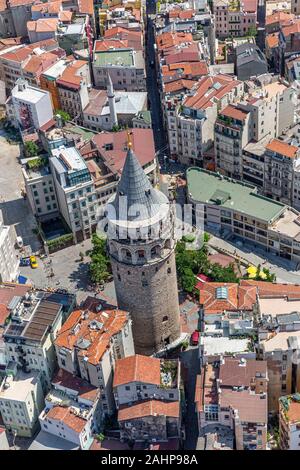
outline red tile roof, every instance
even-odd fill
[[[206,282],[199,286],[200,294],[199,302],[203,305],[205,314],[212,314],[223,313],[226,309],[227,311],[244,310],[252,310],[253,306],[256,301],[256,297],[257,291],[256,286],[246,286],[233,283]],[[217,298],[217,288],[225,288],[227,292],[227,298],[223,299]]]
[[[55,375],[52,380],[52,384],[58,385],[74,391],[78,392],[78,396],[79,398],[95,402],[99,394],[99,390],[88,382],[84,380],[79,377],[75,376],[63,369],[59,369]]]
[[[220,113],[220,114],[240,121],[244,121],[247,117],[249,113],[249,111],[245,111],[241,109],[240,110],[237,106],[229,105],[223,109]]]
[[[114,49],[120,49],[127,48],[128,46],[128,41],[124,40],[114,39],[109,39],[107,40],[99,40],[95,41],[94,48],[95,52],[104,51],[106,51],[113,48]]]
[[[78,0],[78,3],[79,13],[83,13],[91,15],[94,15],[94,5],[93,0]]]
[[[270,34],[269,33],[266,37],[266,43],[267,45],[270,49],[278,47],[279,43],[279,32],[276,33]]]
[[[40,12],[44,14],[47,13],[59,13],[61,5],[62,5],[62,0],[54,0],[56,1],[52,1],[45,3],[37,3],[32,5],[31,10],[33,12]]]
[[[280,12],[280,11],[267,16],[266,19],[266,26],[277,23],[280,23],[281,25],[288,24],[295,16],[294,14],[285,12]]]
[[[82,60],[77,60],[73,62],[67,67],[66,67],[59,79],[55,81],[59,87],[59,85],[70,87],[79,90],[81,86],[81,82],[83,81],[84,77],[79,74],[79,69],[86,66],[86,62]]]
[[[46,415],[48,419],[54,420],[59,422],[63,422],[67,426],[78,434],[82,432],[87,424],[87,421],[71,412],[70,408],[66,407],[55,406],[50,409]]]
[[[104,38],[107,39],[114,39],[112,38],[118,39],[123,41],[127,41],[128,45],[128,47],[132,47],[134,49],[138,51],[143,49],[143,40],[142,42],[143,36],[141,31],[132,31],[128,29],[121,27],[114,27],[109,29],[104,32]]]
[[[273,139],[266,145],[266,149],[284,156],[290,158],[295,158],[297,155],[298,149],[299,151],[298,147],[291,145],[285,142],[281,141],[277,139]]]
[[[104,159],[107,166],[114,173],[121,174],[125,162],[126,154],[127,156],[128,131],[124,130],[119,132],[103,132],[94,136],[92,142]],[[144,166],[148,163],[152,162],[155,158],[155,152],[153,134],[152,129],[139,129],[135,128],[131,130],[131,135],[132,147],[141,165]],[[106,150],[105,146],[109,144],[113,145],[113,150]]]
[[[177,92],[183,90],[189,90],[193,88],[197,83],[197,81],[193,80],[181,79],[173,81],[164,84],[164,92],[167,93],[172,93]]]
[[[193,42],[193,38],[191,33],[178,33],[166,32],[156,36],[156,41],[157,47],[159,51],[174,47],[174,46],[189,42],[191,43]]]
[[[113,386],[116,387],[132,382],[142,382],[157,385],[159,386],[161,383],[160,364],[160,359],[156,358],[139,355],[132,356],[121,359],[116,362],[116,367],[114,377]]]
[[[179,418],[180,412],[180,407],[178,401],[170,402],[165,402],[158,400],[147,400],[149,401],[138,402],[131,406],[121,406],[118,412],[118,421],[125,421],[152,416],[161,415],[169,417]]]
[[[300,19],[295,19],[290,25],[282,27],[282,34],[286,37],[291,36],[289,35],[300,33]]]
[[[122,310],[112,309],[105,309],[106,316],[103,315],[104,311],[96,312],[87,311],[84,317],[84,312],[80,310],[73,311],[61,328],[57,334],[55,345],[60,348],[61,347],[71,350],[74,348],[78,341],[87,340],[89,344],[84,348],[80,349],[77,355],[86,357],[91,364],[97,365],[101,359],[105,351],[109,348],[111,338],[120,332],[126,324],[128,320],[128,313]],[[90,324],[93,320],[102,324],[101,328],[97,329],[90,328]],[[75,333],[74,329],[77,325],[79,326]]]
[[[266,282],[262,281],[250,280],[241,280],[239,284],[243,287],[250,287],[248,286],[254,287],[257,289],[259,297],[266,297],[273,298],[286,296],[289,299],[300,299],[300,285],[294,284],[287,284]]]
[[[169,11],[169,18],[189,19],[193,18],[195,14],[195,10],[191,9],[184,10],[182,9],[177,8]]]
[[[27,30],[30,32],[34,32],[38,33],[45,32],[55,32],[57,29],[58,22],[58,18],[41,18],[35,21],[28,21],[27,24]]]
[[[212,106],[216,101],[220,99],[235,88],[241,84],[241,82],[227,75],[220,74],[213,77],[210,76],[201,78],[197,88],[191,97],[187,97],[183,103],[184,106],[195,109],[205,109]]]

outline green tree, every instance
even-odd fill
[[[107,255],[106,248],[106,240],[99,237],[95,234],[93,234],[92,239],[92,243],[93,247],[90,254],[91,259],[90,270],[90,274],[91,280],[97,284],[99,284],[107,281],[110,276],[110,272],[111,268],[110,265],[110,261]]]
[[[212,281],[219,282],[236,283],[240,280],[239,279],[235,272],[233,263],[226,267],[222,267],[220,264],[214,263],[216,264],[212,264],[210,269],[209,276],[214,280]]]
[[[186,291],[190,293],[192,293],[194,290],[196,283],[196,278],[191,268],[185,268],[182,274],[180,279],[182,288]]]
[[[39,149],[36,143],[31,141],[29,141],[25,143],[25,153],[27,157],[32,157],[37,155],[39,151]]]
[[[59,115],[61,118],[63,122],[64,123],[71,120],[71,116],[66,112],[60,109],[59,109],[55,111],[55,115]]]

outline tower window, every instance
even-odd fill
[[[148,281],[144,279],[142,281],[142,285],[143,287],[147,287],[148,285]]]
[[[145,272],[143,270],[142,275],[143,276],[145,276]]]
[[[172,273],[171,272],[171,268],[168,268],[167,271],[168,274]]]
[[[132,274],[130,273],[132,272],[128,271],[128,275]]]
[[[118,281],[121,281],[121,277],[118,273],[118,277],[117,275],[118,278]]]

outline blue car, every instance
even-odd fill
[[[30,258],[21,258],[20,261],[20,266],[30,266]]]

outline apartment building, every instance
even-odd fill
[[[106,30],[113,28],[120,27],[125,28],[131,31],[143,31],[143,18],[140,4],[124,4],[122,1],[120,6],[119,4],[117,8],[106,9],[101,13],[100,20],[100,27],[101,35]]]
[[[162,360],[157,358],[138,355],[132,356],[117,360],[116,363],[113,383],[113,387],[115,402],[118,409],[135,402],[149,399],[168,401],[180,401],[180,363],[175,360]]]
[[[2,38],[16,37],[15,29],[13,21],[12,14],[11,10],[9,9],[9,5],[5,2],[4,1],[0,8],[0,33]]]
[[[285,331],[280,332],[272,332],[267,335],[265,339],[261,337],[259,345],[259,356],[268,363],[269,383],[268,409],[271,414],[278,413],[279,405],[279,398],[283,395],[289,395],[297,392],[299,388],[300,372],[299,368],[297,364],[299,355],[299,345],[300,331]]]
[[[53,1],[48,4],[44,4],[40,3],[34,4],[31,7],[32,20],[35,21],[41,18],[57,18],[61,10],[62,2],[61,0],[57,0]]]
[[[209,152],[213,149],[214,141],[214,125],[217,117],[218,111],[223,109],[228,105],[241,100],[244,92],[244,87],[243,83],[229,76],[220,74],[215,76],[203,77],[185,98],[180,102],[176,99],[166,99],[165,104],[165,111],[171,157],[176,159],[178,158],[180,162],[188,165],[193,164],[201,164]]]
[[[285,60],[295,54],[300,52],[300,18],[296,18],[288,24],[281,27],[279,34],[279,44],[280,72],[284,75],[285,64]]]
[[[62,146],[52,150],[49,161],[56,194],[58,207],[60,212],[73,234],[76,243],[86,238],[91,236],[92,230],[97,222],[96,214],[97,210],[96,197],[94,193],[94,184],[88,167],[78,150],[74,147],[68,147]]]
[[[251,139],[252,135],[252,124],[250,111],[239,109],[238,106],[229,105],[219,113],[215,125],[215,155],[216,169],[222,173],[239,180],[242,179],[243,172],[242,163],[242,157],[243,149]]]
[[[300,194],[297,189],[299,179],[300,159],[300,149],[295,146],[279,140],[273,139],[266,145],[264,173],[264,192],[267,196],[297,208],[300,208]]]
[[[54,187],[54,182],[48,161],[46,161],[38,168],[31,169],[30,164],[30,159],[22,168],[23,180],[24,178],[26,193],[32,212],[36,218],[42,221],[49,220],[58,216],[58,203]]]
[[[53,108],[55,110],[61,109],[62,107],[60,99],[60,96],[56,80],[59,79],[67,67],[68,61],[61,59],[41,74],[40,79],[40,88],[49,92],[51,96]]]
[[[79,377],[74,376],[65,370],[59,369],[52,381],[52,387],[45,398],[45,407],[38,418],[41,426],[41,430],[52,435],[77,445],[82,450],[88,450],[93,441],[93,434],[99,431],[100,420],[98,415],[99,413],[99,400],[100,390]]]
[[[217,38],[226,38],[231,36],[236,37],[246,36],[250,34],[254,35],[256,30],[257,14],[257,6],[255,1],[251,0],[244,0],[239,2],[234,0],[213,0],[213,12],[215,16],[215,29]]]
[[[90,85],[90,80],[89,67],[87,62],[82,60],[76,60],[66,67],[61,74],[56,80],[56,85],[58,93],[59,101],[63,110],[68,113],[73,121],[79,124],[83,124],[83,111],[89,103],[88,88]]]
[[[108,75],[110,76],[115,90],[123,90],[133,92],[139,92],[146,91],[146,78],[145,63],[142,51],[136,51],[131,48],[124,48],[120,49],[111,49],[107,51],[94,51],[93,69],[95,86],[106,90],[108,83]]]
[[[248,313],[248,318],[251,318],[251,314],[255,305],[257,292],[256,286],[246,286],[232,283],[205,282],[198,286],[199,294],[200,312],[202,318],[206,325],[213,324],[223,325],[228,328],[234,330],[234,327],[230,328],[231,323],[233,327],[233,322],[230,321],[230,316],[226,315],[232,313],[232,321],[235,317],[238,320],[242,318],[242,313]],[[251,330],[251,322],[248,323]]]
[[[134,355],[134,350],[130,318],[128,313],[109,306],[102,305],[98,299],[88,298],[82,310],[75,310],[68,319],[56,336],[55,345],[59,367],[86,380],[96,388],[100,388],[101,397],[101,416],[112,413],[115,407],[112,388],[113,380],[113,373],[117,359]]]
[[[298,211],[274,200],[259,195],[255,186],[225,177],[219,174],[196,168],[189,168],[187,172],[188,201],[194,205],[194,215],[204,221],[206,227],[218,230],[221,235],[232,233],[246,241],[254,243],[279,256],[299,262],[300,253],[299,249],[300,233],[298,222],[299,218]]]
[[[137,51],[143,51],[143,35],[141,31],[137,31],[131,30],[127,28],[117,26],[106,30],[104,33],[104,40],[112,40],[112,39],[116,40],[125,41],[128,47],[132,48]]]
[[[15,33],[16,36],[20,36],[27,37],[27,22],[31,20],[31,7],[35,0],[10,0],[9,5],[12,15]]]
[[[267,440],[267,392],[269,387],[267,365],[265,361],[257,361],[253,359],[221,357],[220,361],[206,362],[201,369],[201,373],[197,378],[195,398],[199,429],[204,433],[207,426],[214,424],[224,426],[233,430],[237,450],[266,450]]]
[[[70,295],[54,294],[37,291],[27,294],[23,297],[15,297],[9,305],[11,321],[4,331],[3,336],[5,344],[6,362],[9,367],[11,363],[21,368],[25,374],[34,371],[40,372],[40,379],[44,393],[49,389],[52,377],[57,365],[57,361],[53,342],[57,332],[73,307],[75,302],[74,296]]]
[[[5,82],[6,90],[11,90],[15,85],[16,79],[24,77],[32,84],[39,85],[39,79],[41,72],[52,65],[56,61],[65,56],[65,52],[59,48],[57,42],[52,39],[40,42],[30,45],[21,45],[21,44],[13,46],[0,52],[0,78]]]
[[[51,39],[56,37],[57,28],[59,23],[59,18],[41,18],[36,20],[28,21],[27,26],[28,35],[30,43],[34,43],[42,40]]]
[[[53,115],[51,100],[50,96],[48,92],[32,86],[27,83],[25,79],[18,79],[16,85],[13,89],[10,97],[7,102],[7,106],[8,116],[14,126],[19,128],[23,131],[38,130],[46,123],[52,119]]]
[[[295,394],[287,396],[283,396],[279,398],[279,445],[281,450],[292,450],[294,451],[299,450],[300,444],[300,437],[299,433],[300,429],[300,398],[299,393],[295,393]]]
[[[181,413],[179,401],[170,402],[166,402],[159,400],[148,400],[136,403],[130,406],[120,408],[118,412],[118,420],[120,428],[120,436],[121,440],[131,440],[137,443],[150,441],[155,442],[171,442],[181,438]]]
[[[71,54],[75,51],[79,51],[88,48],[88,40],[87,31],[89,27],[89,15],[84,15],[82,16],[78,15],[73,19],[71,24],[65,23],[59,23],[57,29],[56,35],[56,39],[60,47],[66,51],[67,55]]]
[[[15,370],[6,376],[0,387],[0,412],[7,431],[15,432],[17,436],[25,437],[29,437],[33,436],[39,427],[38,417],[44,406],[44,397],[40,379],[40,372],[34,372],[30,374]]]
[[[0,282],[7,282],[16,281],[18,277],[19,273],[19,260],[17,257],[15,248],[16,238],[15,232],[13,226],[8,226],[3,224],[1,211],[0,212]]]
[[[258,76],[264,74],[268,72],[268,65],[265,56],[257,45],[249,42],[240,45],[236,47],[234,52],[235,56],[235,74],[239,80],[248,80],[254,76]]]

